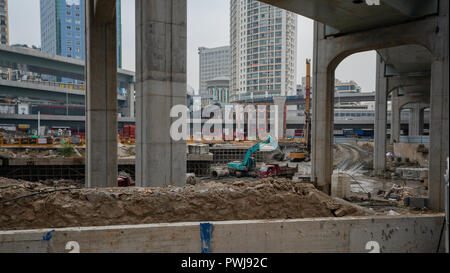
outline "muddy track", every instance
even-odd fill
[[[373,157],[370,153],[363,149],[358,146],[345,143],[347,144],[336,144],[335,160],[335,164],[334,168],[341,171],[350,171],[367,170],[371,169],[373,165],[372,163]]]

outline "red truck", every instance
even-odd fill
[[[297,171],[297,169],[298,168],[285,166],[281,167],[277,164],[269,164],[261,167],[259,171],[259,177],[261,178],[265,178],[274,176],[279,177],[285,177],[292,178]]]
[[[122,134],[119,136],[122,138],[135,138],[136,136],[135,134],[136,126],[132,125],[126,125],[123,127]]]

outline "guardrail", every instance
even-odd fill
[[[403,143],[420,144],[430,144],[430,140],[429,136],[400,136],[400,142]]]
[[[54,87],[70,89],[78,90],[82,90],[85,91],[86,89],[85,85],[81,84],[66,83],[60,82],[39,81],[37,81],[39,80],[22,80],[17,82],[27,83],[36,84],[47,86],[51,86]]]
[[[28,146],[37,147],[48,147],[62,145],[71,145],[84,146],[85,142],[84,138],[76,137],[3,137],[3,135],[0,139],[0,147],[30,147]]]

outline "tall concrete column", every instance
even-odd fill
[[[135,83],[129,83],[129,85],[127,89],[128,107],[128,116],[134,118],[135,116]]]
[[[115,1],[101,0],[85,0],[86,14],[85,18],[86,26],[86,80],[87,84],[86,103],[86,187],[112,187],[117,186],[117,176],[118,172],[117,159],[117,148],[118,144],[117,127],[118,104],[117,99],[117,65],[116,6]]]
[[[382,175],[386,168],[386,141],[387,119],[387,79],[385,76],[385,63],[377,53],[377,70],[375,104],[375,128],[374,151],[374,169],[377,175]]]
[[[277,107],[278,115],[278,122],[277,120],[278,128],[278,137],[279,139],[283,139],[285,138],[284,131],[285,115],[286,97],[285,96],[281,96],[277,97],[273,97],[274,103]]]
[[[409,122],[409,136],[420,136],[421,134],[420,128],[421,122],[421,113],[424,114],[421,110],[420,105],[419,103],[415,103],[410,107]],[[422,116],[422,127],[423,125],[423,114]]]
[[[421,107],[419,111],[419,135],[424,135],[425,114],[424,115],[425,109],[426,108]]]
[[[398,95],[398,90],[394,90],[392,93],[391,98],[391,143],[398,143],[400,140],[400,134],[401,116],[400,101]]]
[[[186,141],[174,141],[170,135],[171,123],[179,118],[170,118],[170,111],[174,105],[186,105],[186,23],[187,17],[186,0],[136,0],[136,111],[137,130],[136,139],[136,185],[141,187],[174,185],[179,186],[184,185],[186,180]]]
[[[334,68],[331,72],[328,68],[329,66],[327,41],[324,40],[324,25],[316,22],[314,24],[314,37],[313,70],[313,83],[314,89],[312,103],[312,149],[311,153],[312,169],[312,179],[316,184],[319,189],[328,194],[331,194],[331,180],[333,169],[333,151],[332,147],[333,143],[334,113]]]
[[[445,42],[439,45],[442,51],[442,55],[436,56],[436,60],[432,63],[431,80],[431,93],[430,116],[430,138],[429,167],[429,196],[432,209],[442,211],[445,209],[445,173],[447,166],[447,159],[449,156],[449,80],[449,63],[448,22],[440,29],[446,35]],[[446,20],[448,20],[448,2],[446,2],[447,17]]]
[[[449,156],[449,66],[449,5],[449,1],[440,0],[439,3],[439,19],[436,23],[434,55],[431,67],[430,116],[430,141],[429,164],[429,196],[431,208],[435,210],[443,211],[445,208],[445,174],[447,166],[447,160]]]

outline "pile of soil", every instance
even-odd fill
[[[123,225],[157,223],[201,221],[307,218],[312,217],[334,217],[364,215],[363,211],[347,203],[338,201],[319,191],[311,184],[296,183],[289,180],[269,178],[257,181],[211,182],[181,187],[149,188],[134,188],[77,189],[73,186],[47,185],[7,179],[0,179],[0,230],[7,230],[91,226]],[[31,196],[10,201],[11,199],[32,194],[36,194]]]

